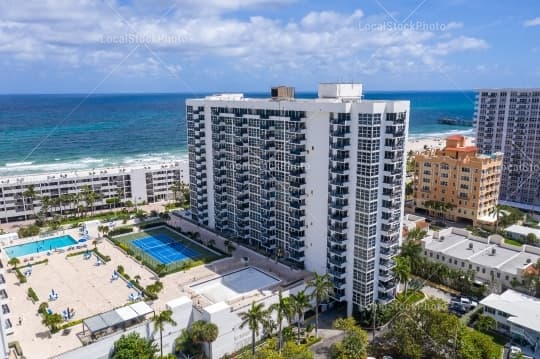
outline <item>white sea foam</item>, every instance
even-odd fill
[[[166,153],[146,154],[137,155],[130,157],[104,158],[97,158],[87,157],[82,159],[59,162],[59,159],[55,159],[50,163],[19,162],[7,163],[3,166],[0,166],[0,176],[8,176],[29,174],[46,173],[74,170],[80,170],[105,167],[132,166],[139,164],[151,164],[181,160],[188,160],[187,153],[182,153],[174,154],[166,151]]]
[[[27,162],[20,162],[6,163],[5,166],[8,167],[16,167],[29,166],[33,164],[33,162],[29,161]]]

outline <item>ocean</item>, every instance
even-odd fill
[[[185,116],[185,99],[195,96],[191,94],[103,94],[90,95],[74,94],[70,95],[0,95],[0,176],[17,175],[135,164],[187,158],[187,140]],[[369,92],[365,93],[365,99],[402,99],[411,101],[410,128],[410,137],[437,137],[456,132],[471,134],[473,129],[469,127],[442,125],[436,122],[441,118],[472,120],[474,109],[474,92]],[[298,98],[315,98],[316,93],[297,93]],[[245,94],[251,97],[267,97],[266,93]],[[197,98],[206,95],[198,93]]]

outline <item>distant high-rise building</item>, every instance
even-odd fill
[[[504,155],[500,194],[500,199],[502,203],[525,209],[539,211],[535,207],[540,206],[540,114],[539,110],[540,100],[540,89],[482,89],[478,91],[475,112],[475,126],[477,141],[477,145],[481,152],[486,154],[503,151]]]
[[[272,257],[277,256],[302,268],[331,275],[335,286],[334,299],[349,302],[349,312],[354,306],[364,307],[377,300],[384,302],[394,299],[397,284],[393,274],[394,260],[401,238],[404,190],[404,152],[410,105],[408,101],[363,100],[361,84],[319,84],[318,99],[294,99],[294,89],[282,86],[272,89],[272,98],[246,98],[241,94],[222,94],[187,101],[187,115],[192,219],[226,236],[255,246]]]
[[[415,157],[414,208],[441,215],[455,221],[467,221],[474,225],[481,224],[493,224],[497,218],[492,211],[498,201],[500,180],[503,157],[502,153],[496,153],[489,155],[479,155],[477,147],[466,145],[464,136],[454,135],[446,138],[446,145],[443,149],[429,150],[419,153]]]

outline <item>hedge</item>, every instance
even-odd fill
[[[27,278],[26,277],[19,269],[20,268],[15,268],[15,273],[20,283],[25,283],[27,282]]]
[[[34,288],[29,287],[27,293],[29,298],[35,303],[39,301],[39,299],[37,295],[33,289]]]
[[[131,227],[119,227],[109,231],[107,235],[110,237],[122,234],[132,233],[133,232],[133,228]]]
[[[99,256],[104,262],[108,262],[112,259],[111,258],[109,255],[105,255],[102,253],[96,248],[95,247],[94,251],[98,257]]]
[[[144,224],[137,226],[141,229],[146,229],[155,227],[164,226],[166,223],[161,220],[160,220],[153,222]]]

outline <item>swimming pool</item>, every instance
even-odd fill
[[[55,237],[23,244],[19,245],[11,246],[4,249],[9,258],[24,256],[30,254],[34,254],[51,250],[58,248],[76,244],[78,242],[69,235],[62,235],[64,236]]]

